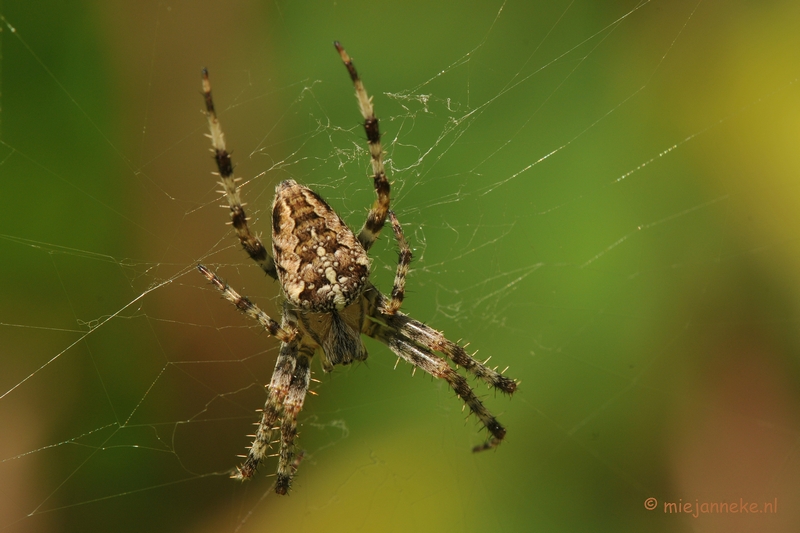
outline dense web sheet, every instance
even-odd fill
[[[0,531],[259,531],[280,529],[338,531],[614,530],[793,531],[800,522],[799,395],[800,207],[800,8],[793,3],[712,2],[507,2],[413,4],[400,6],[318,4],[312,13],[283,2],[260,8],[188,2],[38,9],[7,0],[1,7],[0,170],[3,180],[0,234],[4,286],[0,314]],[[238,246],[215,185],[200,92],[200,68],[212,71],[215,98],[253,229],[269,241],[269,208],[276,183],[290,178],[315,189],[357,230],[375,196],[354,90],[331,43],[339,38],[356,62],[381,122],[392,201],[414,254],[403,308],[522,381],[512,400],[472,383],[509,432],[506,441],[491,453],[469,453],[486,436],[446,385],[397,362],[386,347],[368,340],[369,361],[325,375],[314,360],[312,390],[299,419],[303,463],[290,498],[277,499],[270,489],[273,461],[246,484],[228,478],[249,440],[277,356],[278,342],[231,308],[194,268],[202,261],[273,316],[279,316],[280,290]],[[398,247],[386,231],[372,250],[374,284],[390,291]],[[758,512],[713,512],[710,503],[756,504]]]

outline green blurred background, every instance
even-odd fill
[[[227,6],[212,2],[4,2],[1,71],[0,316],[0,530],[23,531],[796,531],[800,521],[800,383],[798,319],[800,296],[800,5],[796,2],[533,2],[244,2]],[[200,68],[209,67],[221,120],[240,175],[254,228],[269,236],[268,208],[276,182],[290,178],[312,185],[355,227],[374,197],[353,89],[331,45],[340,39],[356,62],[381,120],[395,206],[415,253],[405,311],[469,345],[522,382],[511,400],[484,390],[486,404],[508,428],[507,442],[491,453],[468,452],[484,435],[444,384],[398,364],[386,348],[372,341],[368,364],[321,374],[301,415],[300,444],[307,452],[290,498],[270,493],[272,462],[246,485],[226,477],[245,446],[276,357],[276,342],[232,310],[193,269],[202,260],[275,315],[280,288],[249,262],[232,235],[215,189],[200,90]],[[778,502],[777,514],[664,514],[663,502],[740,502]],[[393,277],[396,245],[384,236],[374,251],[374,281],[386,291]]]

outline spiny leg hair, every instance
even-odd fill
[[[481,362],[469,355],[463,347],[449,340],[441,333],[426,325],[403,314],[398,314],[386,317],[387,323],[393,328],[399,331],[409,338],[431,350],[443,353],[456,364],[491,386],[505,393],[511,394],[515,392],[517,385],[516,381],[505,376],[496,370],[485,365],[488,360]]]
[[[238,309],[259,322],[269,333],[285,343],[291,342],[297,334],[296,328],[291,327],[289,333],[247,298],[240,295],[205,266],[201,264],[197,266],[198,270],[222,293],[224,297],[234,305]]]
[[[233,177],[233,167],[229,153],[226,148],[224,136],[215,111],[211,90],[211,86],[207,69],[202,70],[202,84],[210,133],[206,134],[211,140],[220,179],[219,183],[224,189],[218,192],[226,194],[231,218],[231,222],[244,249],[255,262],[273,279],[277,279],[277,273],[274,261],[265,248],[259,238],[251,233],[247,223],[248,219],[244,210],[244,205],[241,201],[237,183],[241,179]]]
[[[274,336],[282,340],[281,348],[271,380],[267,400],[256,433],[249,436],[254,439],[243,464],[237,468],[231,477],[240,480],[251,478],[255,473],[259,464],[266,456],[271,443],[272,434],[279,420],[281,436],[278,469],[275,491],[279,494],[287,494],[297,465],[295,461],[294,442],[296,435],[296,419],[302,408],[310,381],[309,363],[314,351],[314,347],[301,345],[296,333],[296,319],[290,310],[285,309],[282,327],[246,298],[242,297],[202,264],[197,267],[226,298],[242,311],[259,322]]]
[[[298,343],[296,342],[282,344],[280,351],[268,389],[268,395],[258,427],[254,435],[249,435],[254,439],[244,462],[233,474],[232,478],[242,480],[251,478],[255,473],[259,464],[266,456],[271,443],[272,433],[276,427],[283,412],[285,400],[289,392],[297,362]]]
[[[275,492],[284,495],[288,493],[292,480],[303,453],[296,455],[294,451],[294,443],[297,433],[297,417],[302,408],[310,382],[310,360],[314,353],[314,346],[302,345],[298,339],[281,344],[281,348],[268,389],[268,395],[256,433],[248,436],[254,439],[247,455],[243,464],[237,468],[230,477],[240,480],[249,479],[254,475],[260,463],[267,455],[272,442],[272,434],[279,424],[281,434],[278,466]],[[285,309],[283,328],[296,327],[294,314]]]
[[[279,494],[286,494],[290,487],[292,478],[296,469],[295,464],[294,442],[297,432],[297,416],[302,409],[305,397],[309,387],[310,379],[310,358],[313,354],[313,350],[307,355],[301,353],[298,357],[287,395],[284,401],[283,410],[283,416],[281,424],[281,441],[275,491]]]
[[[377,239],[385,223],[390,203],[390,185],[385,173],[383,162],[383,154],[379,131],[378,120],[375,115],[371,97],[369,97],[350,57],[337,40],[334,44],[353,82],[360,110],[364,120],[364,126],[370,151],[374,185],[377,197],[357,238],[367,252]]]
[[[473,447],[473,453],[494,448],[500,444],[505,436],[506,430],[485,407],[469,385],[466,378],[458,373],[444,360],[436,355],[429,349],[418,345],[413,341],[389,327],[373,321],[365,327],[365,333],[387,345],[398,356],[416,367],[420,368],[435,378],[444,379],[457,395],[490,433],[491,437],[482,444]]]
[[[431,351],[437,351],[443,353],[456,364],[491,386],[505,393],[511,394],[515,392],[517,385],[516,381],[503,375],[505,369],[501,372],[486,366],[487,358],[483,363],[469,355],[463,347],[449,340],[440,332],[400,312],[391,315],[381,312],[389,305],[385,296],[374,288],[364,293],[370,302],[371,315],[387,325],[393,330],[398,332]]]

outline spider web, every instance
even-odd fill
[[[768,3],[692,1],[404,3],[402,7],[366,3],[225,7],[195,2],[68,6],[55,3],[45,12],[8,0],[2,5],[0,150],[3,275],[0,411],[0,531],[228,531],[301,530],[344,531],[611,530],[794,531],[799,523],[800,411],[798,242],[800,94],[800,7],[790,1]],[[522,382],[512,400],[477,388],[508,430],[508,439],[495,453],[468,453],[484,436],[446,385],[396,362],[385,347],[369,342],[369,362],[325,375],[314,361],[316,382],[301,414],[299,445],[306,451],[290,498],[271,493],[273,461],[244,485],[227,479],[245,445],[274,364],[277,343],[230,307],[194,270],[200,260],[276,317],[279,290],[237,246],[214,184],[200,90],[200,67],[210,68],[219,113],[255,230],[269,236],[269,208],[275,184],[288,177],[313,187],[355,228],[375,196],[368,176],[369,160],[351,84],[330,42],[340,39],[355,60],[381,122],[393,203],[414,252],[404,311],[466,344]],[[664,513],[664,502],[777,502],[777,513]],[[374,283],[388,292],[394,273],[397,246],[385,234],[372,251]]]

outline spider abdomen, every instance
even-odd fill
[[[273,253],[279,279],[289,302],[298,308],[318,312],[342,310],[359,296],[368,278],[370,262],[365,250],[353,233],[330,206],[316,193],[292,180],[286,180],[277,185],[273,208],[273,224],[272,231]]]

